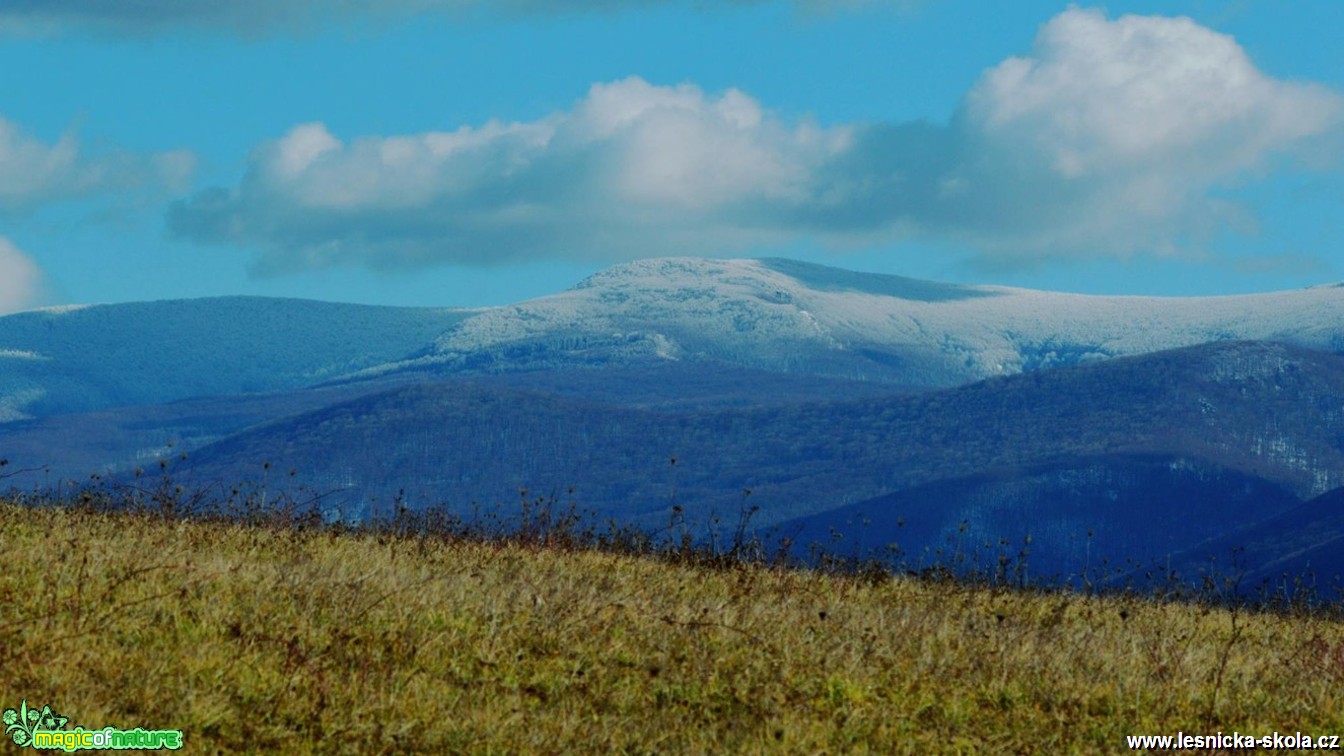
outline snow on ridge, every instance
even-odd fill
[[[0,359],[11,359],[33,361],[47,361],[52,358],[29,350],[7,349],[0,349]]]
[[[451,362],[485,354],[519,360],[585,359],[585,354],[642,355],[666,359],[699,356],[778,366],[875,358],[900,371],[903,362],[921,370],[936,361],[948,380],[974,378],[1230,339],[1280,340],[1306,347],[1339,351],[1344,347],[1344,296],[1344,287],[1324,287],[1260,294],[1207,297],[1108,296],[1062,293],[1009,287],[944,284],[878,274],[864,274],[789,260],[659,258],[634,261],[600,271],[566,291],[485,311],[464,320],[437,339],[425,362]]]
[[[65,304],[61,305],[48,306],[30,309],[21,312],[48,314],[53,315],[62,315],[96,306],[89,304]]]
[[[0,393],[0,424],[32,419],[32,415],[23,411],[30,405],[45,397],[47,393],[44,389],[36,388],[28,388],[8,393]]]
[[[494,309],[466,320],[435,342],[439,353],[469,352],[495,344],[516,342],[534,338],[579,336],[610,341],[650,339],[658,342],[657,352],[670,353],[670,343],[694,335],[709,340],[749,331],[755,341],[790,338],[816,329],[809,315],[793,304],[793,293],[802,289],[789,276],[762,270],[753,260],[705,260],[697,258],[663,258],[642,260],[601,271],[566,291]],[[691,334],[665,333],[691,330]]]

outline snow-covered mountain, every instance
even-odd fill
[[[973,536],[1038,536],[1035,557],[1071,570],[1081,535],[1094,530],[1116,557],[1154,557],[1232,532],[1258,534],[1309,499],[1344,486],[1344,286],[1208,298],[1110,297],[934,283],[788,261],[675,258],[617,265],[557,294],[500,307],[468,310],[368,307],[293,300],[235,298],[47,309],[0,317],[0,456],[10,460],[9,485],[74,485],[93,472],[123,478],[145,463],[173,456],[174,475],[223,490],[275,468],[295,471],[283,484],[331,494],[360,514],[394,499],[459,506],[508,502],[518,491],[573,492],[583,506],[642,526],[666,527],[672,496],[702,525],[738,508],[750,488],[762,525],[791,524],[821,532],[863,520],[906,545],[937,547],[948,529],[970,521]]]
[[[532,370],[566,366],[667,361],[720,361],[748,367],[886,382],[916,387],[951,386],[991,376],[1230,339],[1273,340],[1325,351],[1344,352],[1344,286],[1336,285],[1265,294],[1192,298],[1077,295],[997,286],[946,285],[888,275],[859,273],[790,260],[648,259],[612,267],[561,293],[484,311],[462,320],[436,339],[427,353],[375,369],[491,370]]]
[[[204,299],[47,308],[0,317],[0,423],[117,406],[167,402],[190,397],[285,390],[311,385],[421,350],[427,342],[470,312],[446,309],[381,307],[255,297],[225,297]]]
[[[583,382],[573,393],[596,398],[611,393],[613,381],[637,382],[674,366],[678,385],[695,388],[677,400],[687,406],[721,396],[746,375],[763,376],[762,387],[774,380],[813,382],[793,394],[816,397],[852,395],[857,384],[912,389],[950,387],[993,376],[1223,340],[1272,340],[1323,351],[1344,352],[1344,286],[1328,286],[1258,295],[1194,298],[1088,296],[992,286],[959,286],[847,271],[794,260],[648,259],[611,267],[560,293],[506,306],[473,310],[381,307],[250,297],[237,297],[43,309],[0,317],[0,423],[115,407],[155,404],[194,397],[278,391],[395,373],[496,374]],[[577,367],[621,370],[555,370]]]

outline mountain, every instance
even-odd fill
[[[222,395],[289,391],[319,384],[396,374],[419,376],[533,374],[520,383],[561,386],[564,393],[651,406],[720,406],[743,401],[741,375],[759,376],[765,386],[801,400],[951,387],[990,377],[1221,340],[1272,340],[1324,351],[1344,352],[1344,286],[1329,286],[1259,295],[1193,298],[1098,297],[989,286],[960,286],[849,271],[790,260],[718,260],[674,258],[637,261],[612,267],[563,292],[507,306],[473,310],[379,307],[248,297],[238,297],[44,309],[0,317],[0,422]],[[649,370],[681,376],[661,385],[644,382]],[[862,389],[858,383],[880,384],[887,389]]]
[[[1310,535],[1310,522],[1294,517],[1302,502],[1285,486],[1240,470],[1184,455],[1121,453],[1064,458],[939,481],[786,522],[778,530],[796,544],[795,554],[806,558],[811,544],[823,544],[838,556],[884,559],[897,555],[911,569],[937,565],[993,571],[1004,556],[1012,569],[1020,565],[1033,577],[1118,583],[1139,573],[1172,568],[1183,574],[1197,575],[1208,569],[1210,556],[1225,570],[1234,549],[1245,546],[1244,534],[1268,520],[1282,522],[1281,534]],[[1284,556],[1273,548],[1265,548],[1248,557],[1260,569]]]
[[[453,309],[381,307],[253,297],[223,298],[49,308],[0,316],[0,424],[37,417],[168,402],[193,397],[288,390],[325,381],[414,352],[471,312]]]
[[[80,413],[62,414],[9,422],[0,426],[0,456],[12,462],[4,482],[23,488],[57,486],[67,488],[87,480],[93,473],[131,475],[136,468],[154,469],[157,462],[261,424],[379,391],[408,382],[391,377],[379,381],[312,387],[292,391],[200,397],[153,405],[122,406]]]
[[[297,473],[295,481],[334,495],[328,501],[359,517],[401,495],[412,507],[441,502],[465,515],[480,506],[515,509],[519,490],[652,527],[666,526],[676,503],[701,535],[734,519],[744,502],[760,507],[754,523],[827,539],[833,529],[873,547],[895,540],[909,553],[940,549],[965,521],[975,543],[1034,536],[1034,564],[1050,571],[1078,570],[1081,549],[1100,562],[1152,561],[1289,511],[1303,500],[1344,484],[1344,357],[1265,342],[1223,342],[1066,368],[993,378],[958,388],[909,395],[704,411],[655,411],[462,380],[417,383],[362,397],[235,434],[193,454],[189,473],[203,480],[256,481],[264,463]],[[1092,547],[1082,534],[1096,531]]]
[[[1240,589],[1255,592],[1266,586],[1277,593],[1291,595],[1299,586],[1298,579],[1306,579],[1304,584],[1332,593],[1334,589],[1344,587],[1344,487],[1332,490],[1272,517],[1256,521],[1213,539],[1188,547],[1173,558],[1173,568],[1188,574],[1200,574],[1210,569],[1209,557],[1215,557],[1214,567],[1223,571],[1227,577],[1240,580]]]
[[[1327,514],[1302,507],[1344,483],[1344,286],[1255,295],[1195,298],[1107,297],[933,283],[780,260],[684,259],[644,260],[610,268],[566,291],[504,307],[470,310],[373,307],[258,298],[229,298],[38,310],[0,318],[0,457],[43,472],[3,480],[28,486],[87,480],[90,472],[125,477],[141,466],[189,452],[171,471],[193,486],[264,481],[273,489],[302,485],[325,494],[324,505],[361,518],[399,498],[417,507],[442,501],[463,514],[485,507],[516,508],[519,490],[652,528],[666,527],[676,504],[701,538],[755,506],[754,524],[842,538],[844,548],[861,550],[896,540],[907,553],[1033,537],[1031,569],[1066,573],[1083,565],[1162,559],[1188,566],[1239,539],[1262,569],[1306,553],[1319,565],[1328,545],[1297,529],[1300,522],[1326,523]]]
[[[218,395],[180,399],[160,404],[118,406],[86,412],[49,415],[0,423],[0,457],[14,461],[11,472],[22,467],[30,472],[0,479],[23,488],[59,483],[66,487],[93,475],[125,475],[134,470],[223,439],[238,432],[296,415],[425,380],[413,373],[392,373],[355,381],[341,381],[284,391]],[[723,366],[710,371],[683,364],[670,364],[497,374],[489,377],[489,385],[638,408],[671,411],[792,404],[841,395],[858,398],[890,395],[898,392],[888,385]]]
[[[862,274],[790,260],[715,260],[676,258],[638,261],[610,268],[561,293],[480,312],[450,327],[422,354],[371,371],[420,370],[456,374],[678,362],[716,364],[889,383],[908,388],[949,387],[988,377],[1223,340],[1273,340],[1325,351],[1344,351],[1344,286],[1329,286],[1259,295],[1189,298],[1089,296],[990,286],[957,286],[877,274]]]

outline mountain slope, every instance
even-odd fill
[[[880,383],[904,391],[956,386],[983,378],[1221,340],[1275,340],[1324,351],[1344,351],[1344,287],[1324,287],[1251,296],[1198,298],[1096,297],[987,286],[955,286],[877,274],[858,273],[789,260],[717,260],[674,258],[636,261],[604,270],[565,292],[504,307],[468,310],[376,307],[245,297],[57,308],[0,316],[0,422],[230,393],[284,391],[313,384],[397,372],[461,375],[555,372],[560,368],[625,369],[631,376],[654,366],[677,365],[686,383],[701,388],[660,399],[641,389],[630,392],[643,404],[696,405],[698,392],[712,406],[740,385],[735,378],[715,379],[725,369]],[[815,382],[801,393],[823,395]]]
[[[1332,286],[1256,295],[1194,298],[1086,296],[992,286],[955,286],[877,274],[863,274],[789,260],[716,260],[675,258],[638,261],[609,268],[562,293],[479,312],[444,332],[425,354],[380,369],[430,369],[441,372],[490,372],[669,361],[718,362],[756,368],[887,382],[912,387],[945,387],[993,376],[1222,340],[1274,340],[1326,351],[1344,351],[1344,287]]]
[[[244,430],[421,380],[415,373],[394,373],[357,381],[342,381],[285,391],[193,397],[160,404],[125,406],[10,421],[0,426],[0,452],[14,464],[9,470],[26,469],[30,472],[3,479],[24,489],[37,484],[86,480],[91,473],[128,475],[133,469],[208,444]],[[723,366],[711,371],[679,363],[660,363],[651,365],[559,371],[536,371],[491,375],[490,385],[629,407],[671,412],[731,407],[770,406],[821,400],[839,395],[857,398],[901,393],[890,385]]]
[[[885,559],[894,545],[909,568],[940,564],[993,572],[1004,556],[1010,571],[1020,565],[1034,577],[1117,581],[1137,570],[1152,571],[1172,564],[1182,574],[1207,566],[1210,555],[1224,568],[1238,538],[1227,535],[1228,527],[1271,519],[1282,522],[1286,532],[1303,533],[1307,524],[1290,516],[1301,501],[1282,485],[1201,459],[1171,454],[1111,454],[1053,460],[1017,469],[991,471],[919,486],[782,524],[779,531],[798,545],[797,555],[807,557],[809,544],[820,543],[842,556]],[[1280,556],[1272,546],[1250,557],[1260,567]]]
[[[157,405],[123,406],[87,412],[11,421],[0,427],[0,450],[10,462],[4,484],[20,487],[68,487],[88,480],[93,473],[130,478],[136,468],[154,469],[159,460],[168,459],[252,427],[380,391],[405,381],[390,377],[384,380],[304,388],[291,391],[190,398]]]
[[[284,390],[313,384],[412,353],[468,313],[459,310],[381,307],[253,297],[220,298],[41,309],[0,317],[0,422],[128,405],[152,404],[199,396]]]
[[[1312,585],[1322,590],[1344,587],[1344,487],[1332,490],[1281,513],[1239,528],[1232,532],[1188,548],[1173,559],[1175,567],[1193,575],[1208,569],[1208,556],[1215,556],[1230,578],[1241,578],[1241,589],[1255,591],[1265,584],[1279,592],[1293,592],[1297,578],[1309,576]]]
[[[763,527],[813,515],[832,521],[905,517],[921,535],[903,548],[937,547],[962,520],[975,520],[977,540],[1039,534],[1039,564],[1072,567],[1089,528],[1100,531],[1097,559],[1158,558],[1274,516],[1344,481],[1344,357],[1270,343],[1227,342],[1014,376],[919,395],[701,412],[655,412],[462,381],[428,382],[360,398],[235,435],[194,453],[191,474],[201,480],[254,481],[264,464],[298,471],[297,481],[333,494],[349,513],[367,514],[371,498],[386,504],[401,492],[412,506],[441,501],[466,514],[477,504],[513,506],[520,488],[651,527],[667,526],[673,504],[683,507],[697,534],[708,534],[716,517],[725,529],[744,503],[761,506],[754,521]],[[869,511],[840,508],[866,501]]]

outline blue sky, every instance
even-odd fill
[[[555,291],[615,262],[661,255],[783,256],[914,277],[1102,293],[1209,294],[1261,291],[1344,280],[1344,66],[1336,38],[1344,13],[1338,0],[1068,4],[909,0],[753,2],[381,0],[140,0],[136,2],[0,0],[0,312],[47,304],[252,294],[391,304],[470,306],[504,303]]]

